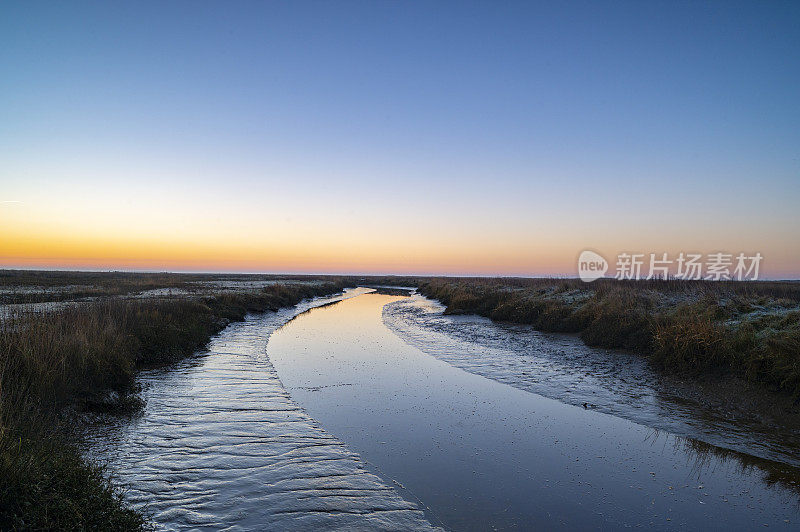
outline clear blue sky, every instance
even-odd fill
[[[217,239],[233,270],[246,251],[229,242],[252,242],[259,260],[240,268],[316,270],[360,270],[348,261],[363,254],[363,270],[482,273],[570,273],[571,262],[581,249],[653,251],[763,251],[774,276],[800,275],[800,30],[800,2],[200,2],[3,2],[0,13],[0,200],[19,203],[0,204],[0,222],[34,240],[46,245],[44,234],[82,234],[102,247],[104,226],[145,248],[149,237],[167,249],[171,242]],[[2,254],[7,264],[56,264],[60,256],[17,243]],[[85,250],[83,257],[63,255],[65,263],[123,264]],[[179,264],[153,247],[154,267]],[[392,239],[406,250],[399,254],[377,240]],[[196,267],[220,267],[194,257]],[[268,262],[272,252],[286,261]]]

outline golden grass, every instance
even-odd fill
[[[75,446],[74,434],[64,426],[62,414],[66,406],[77,408],[126,408],[136,396],[135,370],[143,365],[166,363],[192,354],[231,321],[243,319],[248,312],[266,311],[293,304],[308,297],[336,292],[343,288],[338,283],[317,284],[271,285],[260,291],[233,293],[205,297],[162,300],[114,300],[77,304],[56,310],[33,313],[18,311],[0,321],[0,529],[141,529],[146,523],[141,515],[125,507],[119,494],[97,466],[84,462]],[[117,397],[117,402],[109,404],[108,396]]]

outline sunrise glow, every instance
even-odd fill
[[[725,11],[712,8],[662,13],[643,5],[605,9],[598,6],[504,9],[485,3],[454,12],[442,6],[386,4],[365,5],[360,19],[325,3],[309,10],[287,4],[270,4],[220,17],[208,10],[161,4],[157,18],[129,8],[52,5],[45,10],[6,5],[0,24],[0,67],[5,75],[0,90],[0,263],[1,267],[209,271],[522,275],[575,275],[575,259],[584,248],[614,256],[620,252],[761,252],[766,278],[800,277],[798,144],[797,64],[786,65],[786,51],[797,44],[797,32],[777,31],[792,20],[777,13]]]

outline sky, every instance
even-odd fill
[[[800,278],[800,6],[795,2],[330,2],[24,2],[0,2],[0,267],[196,271],[520,275],[575,276],[577,256],[588,248],[613,261],[618,253],[762,253],[762,278]]]

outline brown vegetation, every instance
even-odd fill
[[[654,364],[666,370],[702,373],[729,373],[773,387],[800,398],[800,283],[788,282],[624,281],[602,280],[589,284],[576,280],[528,279],[446,279],[440,278],[421,283],[420,292],[445,304],[447,313],[475,313],[498,320],[529,324],[542,331],[578,333],[588,345],[634,349],[647,355]]]
[[[136,392],[135,371],[142,365],[166,363],[193,353],[231,321],[243,319],[248,312],[260,312],[294,304],[306,297],[333,293],[342,289],[340,283],[272,285],[258,291],[221,294],[217,296],[163,300],[109,300],[36,313],[15,312],[0,321],[0,479],[0,529],[26,528],[81,528],[136,529],[144,526],[143,517],[123,506],[119,495],[97,467],[83,461],[63,423],[62,414],[65,406],[72,405],[78,408],[121,408],[131,404]]]

